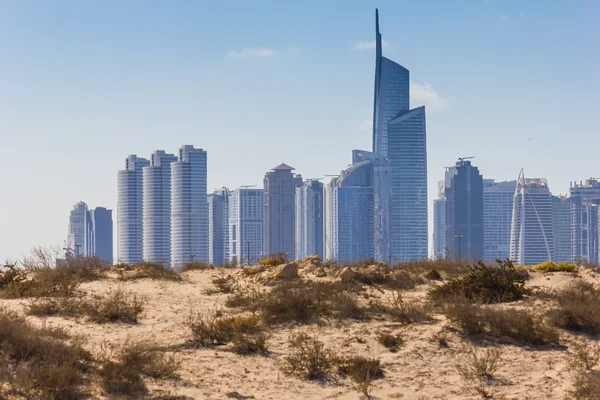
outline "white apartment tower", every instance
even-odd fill
[[[323,259],[324,255],[323,247],[324,245],[324,189],[323,184],[317,180],[308,180],[301,186],[296,188],[296,195],[295,208],[296,232],[295,236],[296,246],[296,259],[303,259],[310,255],[317,255]]]
[[[229,199],[229,262],[236,263],[242,265],[247,265],[257,263],[261,256],[264,243],[264,230],[263,232],[265,206],[264,205],[264,189],[240,188],[232,192]]]
[[[438,197],[433,200],[433,254],[434,258],[447,258],[446,243],[446,231],[445,212],[446,202],[444,181],[438,181]]]
[[[175,268],[181,268],[190,262],[199,261],[208,262],[208,223],[207,200],[207,152],[201,149],[197,149],[190,145],[183,145],[179,151],[178,161],[171,163],[171,265]]]
[[[94,234],[92,217],[90,212],[86,203],[81,201],[74,205],[70,214],[67,241],[67,247],[72,254],[78,256],[92,256],[95,254],[94,247]]]
[[[142,173],[143,167],[149,166],[149,160],[135,156],[130,154],[125,161],[125,169],[118,171],[117,230],[117,261],[124,263],[135,263],[142,260],[143,252],[143,221],[142,223],[143,193]]]
[[[518,264],[527,266],[537,264],[553,258],[554,254],[553,219],[552,206],[552,197],[545,179],[535,178],[525,178],[523,171],[521,169],[514,194],[510,249],[510,258]]]
[[[209,234],[209,264],[222,266],[229,261],[229,205],[230,193],[228,189],[223,187],[208,195]]]
[[[150,157],[150,165],[143,168],[143,260],[148,261],[162,263],[170,266],[171,197],[171,163],[177,161],[177,157],[162,150],[156,150]]]

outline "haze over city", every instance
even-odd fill
[[[305,2],[298,4],[177,2],[177,7],[145,2],[86,4],[62,1],[52,4],[10,1],[0,6],[0,33],[6,39],[0,46],[0,86],[1,188],[0,211],[0,260],[21,258],[34,245],[61,245],[66,238],[68,213],[78,200],[116,210],[116,175],[128,153],[147,157],[155,148],[175,152],[183,144],[193,144],[208,151],[208,191],[223,186],[260,185],[265,172],[284,161],[308,179],[337,173],[351,162],[351,149],[371,149],[374,42],[372,17],[376,5],[381,11],[384,54],[411,70],[411,107],[427,106],[427,131],[429,212],[445,167],[453,165],[458,157],[472,156],[484,178],[515,180],[522,166],[528,176],[546,178],[553,194],[566,193],[571,181],[597,176],[598,127],[593,118],[600,102],[597,77],[599,33],[595,23],[600,7],[589,1],[560,2],[476,1],[451,4],[442,1],[361,3],[357,2]]]

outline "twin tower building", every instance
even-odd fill
[[[177,156],[160,151],[153,153],[149,160],[132,155],[127,158],[124,170],[118,172],[117,261],[128,263],[142,260],[163,262],[177,268],[195,260],[221,264],[229,262],[253,262],[262,257],[284,252],[289,259],[315,254],[324,258],[344,262],[372,259],[393,263],[426,259],[428,255],[427,172],[425,107],[410,109],[410,82],[408,69],[383,56],[378,11],[376,11],[376,49],[372,151],[353,150],[351,166],[325,184],[315,180],[304,181],[286,164],[278,165],[265,175],[263,189],[244,187],[231,191],[225,188],[207,195],[207,151],[184,145]]]

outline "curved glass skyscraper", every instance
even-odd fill
[[[170,238],[171,220],[170,216],[171,208],[171,163],[177,161],[177,157],[162,150],[157,150],[150,156],[150,165],[143,168],[143,259],[147,261],[164,263],[164,265],[170,265]]]
[[[426,131],[425,107],[410,110],[410,88],[409,71],[402,66],[382,56],[382,39],[379,29],[379,17],[376,9],[376,64],[374,92],[373,141],[373,152],[388,159],[391,177],[390,259],[392,263],[426,259],[428,255],[427,182]],[[384,210],[375,209],[376,216],[382,214]],[[375,232],[376,236],[384,232]]]

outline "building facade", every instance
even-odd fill
[[[93,252],[100,260],[109,265],[113,263],[113,229],[112,210],[101,207],[97,207],[89,212],[92,220],[93,240]]]
[[[325,187],[326,230],[325,228],[326,259],[344,263],[367,260],[374,258],[375,250],[374,228],[375,224],[374,213],[374,191],[373,187],[374,165],[373,160],[367,160],[355,164],[341,173],[339,177],[333,179]]]
[[[410,110],[410,85],[409,70],[382,55],[382,39],[379,29],[379,17],[376,9],[376,65],[374,90],[373,141],[373,152],[388,159],[391,177],[390,240],[390,253],[388,258],[393,262],[401,262],[426,259],[428,255],[428,244],[426,128],[424,106]]]
[[[511,226],[513,210],[513,200],[516,188],[516,181],[505,181],[488,185],[484,185],[483,204],[483,237],[484,241],[483,254],[483,260],[487,262],[492,262],[498,260],[504,260],[510,258],[510,242]]]
[[[264,254],[268,256],[280,253],[285,254],[288,259],[295,259],[295,197],[296,187],[302,186],[302,178],[298,175],[293,174],[293,168],[285,164],[281,164],[266,173],[264,180],[264,203],[265,207],[264,218],[265,223],[264,230]]]
[[[265,193],[263,189],[245,188],[235,189],[230,195],[229,200],[229,225],[228,229],[229,241],[229,262],[235,265],[247,265],[257,263],[263,256],[262,252],[264,245],[264,213],[265,209],[264,205]]]
[[[471,261],[483,260],[483,179],[478,169],[468,160],[460,159],[455,166],[447,169],[445,179],[445,196],[446,246],[450,257],[457,259],[465,259]]]
[[[197,149],[190,145],[185,145],[179,150],[178,161],[171,163],[171,265],[175,268],[183,268],[187,263],[197,261],[208,262],[209,248],[208,241],[207,170],[207,152],[201,149]]]
[[[118,181],[117,218],[117,261],[123,263],[135,263],[141,261],[143,256],[143,187],[142,172],[143,168],[149,165],[149,160],[133,155],[129,155],[125,161],[125,169],[118,171],[117,179]]]
[[[143,186],[143,247],[142,256],[145,261],[156,262],[169,266],[171,248],[170,244],[171,236],[171,163],[177,161],[177,157],[162,150],[156,150],[150,157],[150,165],[143,168],[142,178]]]
[[[511,230],[511,247],[510,258],[519,265],[529,266],[544,262],[553,258],[554,254],[554,249],[552,197],[545,179],[535,178],[526,178],[521,170],[513,199],[513,212]]]
[[[308,180],[301,186],[296,188],[296,197],[295,201],[296,213],[295,219],[296,231],[295,239],[296,241],[296,259],[303,259],[311,255],[317,255],[323,260],[324,256],[324,185],[317,180]]]
[[[598,241],[594,234],[594,225],[598,225],[593,218],[597,209],[597,205],[600,204],[600,181],[591,177],[584,182],[578,182],[571,183],[569,200],[571,213],[571,256],[574,261],[580,262],[597,263],[597,247],[595,250],[594,245]]]
[[[71,255],[88,257],[94,255],[94,234],[92,217],[90,212],[86,203],[81,201],[74,205],[70,213],[67,240],[67,252]]]
[[[438,181],[438,197],[433,200],[433,255],[434,259],[442,259],[448,256],[446,249],[446,229],[445,212],[446,202],[444,181]]]
[[[208,195],[209,236],[209,264],[216,265],[222,266],[229,262],[229,211],[230,193],[228,189],[223,187]]]
[[[554,243],[554,251],[553,262],[572,262],[571,253],[571,219],[569,198],[566,196],[552,196],[553,225]]]

